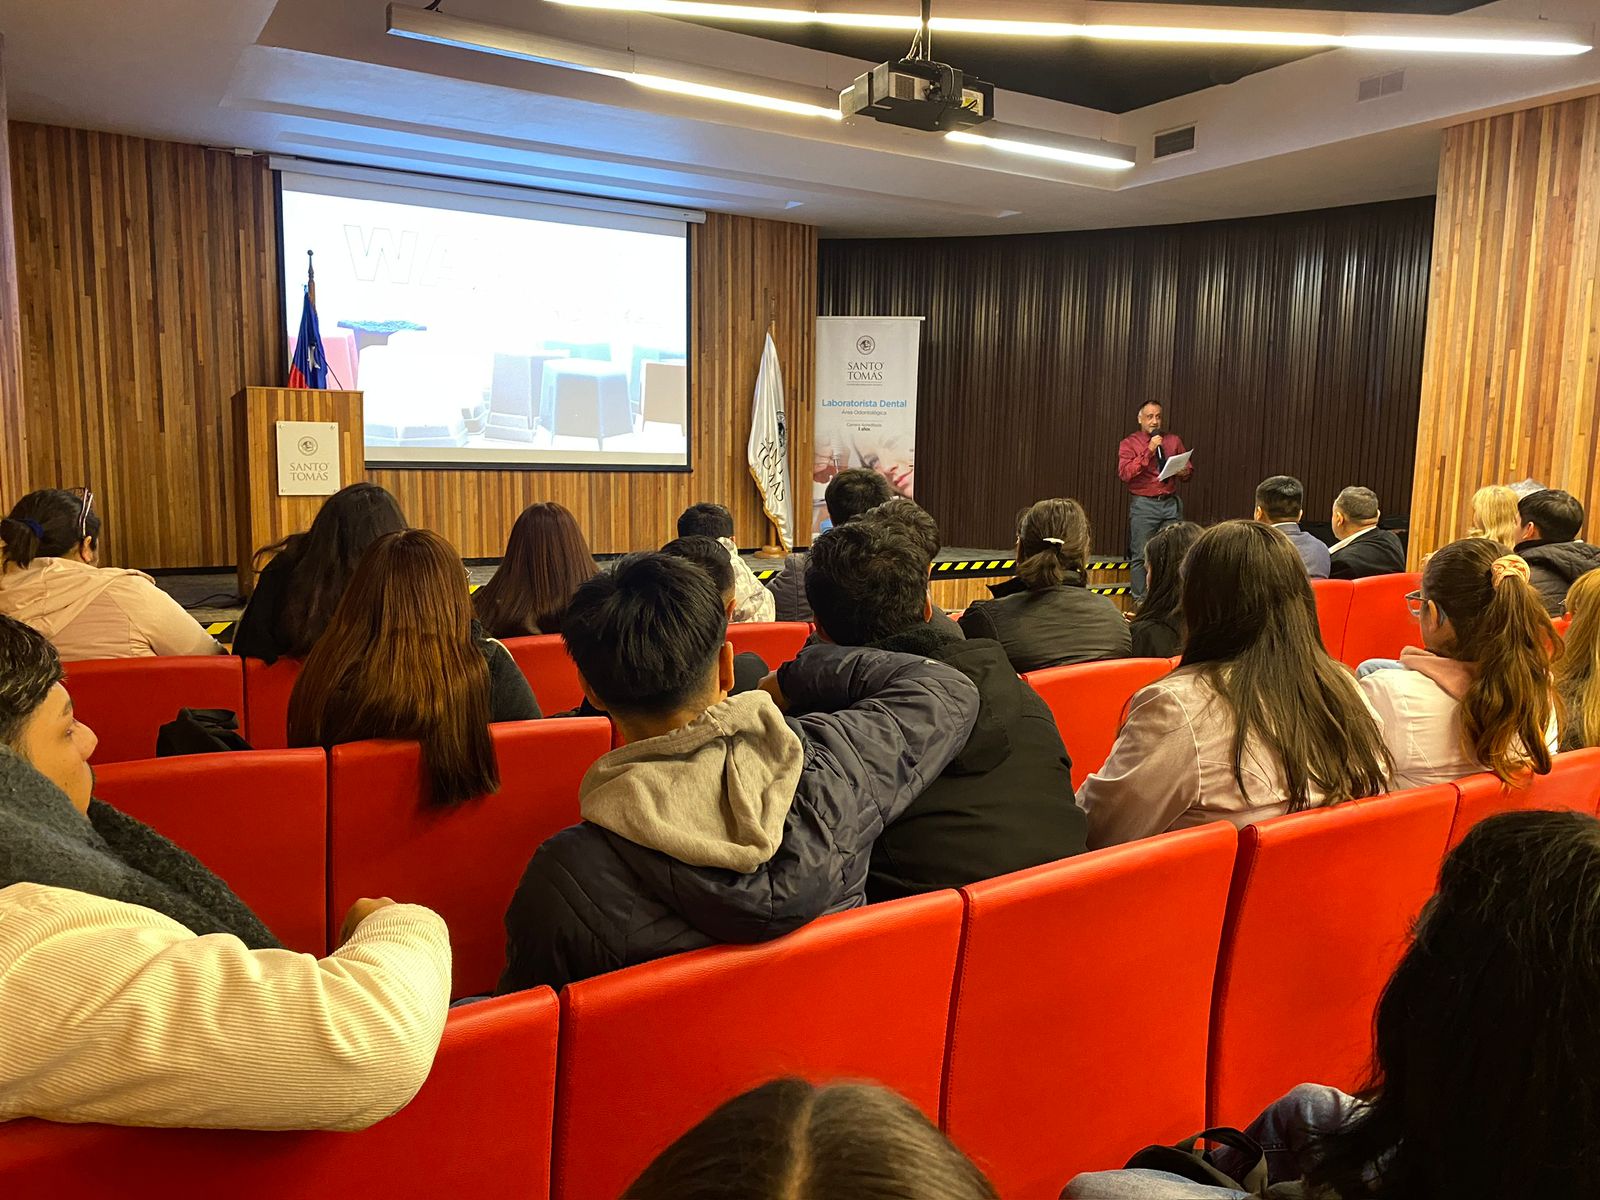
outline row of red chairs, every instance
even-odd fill
[[[663,1147],[717,1103],[777,1074],[876,1080],[909,1096],[974,1157],[1006,1197],[1053,1197],[1076,1172],[1118,1166],[1141,1144],[1174,1141],[1209,1124],[1241,1124],[1288,1087],[1308,1079],[1355,1088],[1368,1067],[1371,1010],[1435,881],[1440,858],[1484,814],[1509,807],[1568,807],[1594,813],[1600,792],[1600,750],[1561,755],[1555,772],[1519,794],[1483,778],[1279,818],[1240,830],[1217,822],[966,887],[825,918],[770,944],[702,950],[581,982],[554,996],[546,988],[453,1010],[433,1074],[413,1105],[365,1134],[261,1134],[131,1130],[22,1121],[0,1127],[0,1185],[20,1196],[169,1195],[176,1163],[190,1189],[247,1198],[306,1193],[325,1177],[353,1198],[483,1195],[611,1200]],[[390,878],[385,890],[410,897],[410,879]]]
[[[258,660],[213,656],[94,660],[67,664],[67,683],[78,715],[101,739],[93,760],[96,766],[154,757],[159,726],[172,720],[182,707],[230,709],[239,715],[241,734],[257,749],[286,749],[288,703],[301,663],[283,659],[270,666]],[[583,698],[576,669],[559,635],[507,639],[506,646],[530,682],[542,711],[551,714],[576,708]],[[774,668],[794,657],[811,633],[805,622],[730,625],[729,638],[738,653],[755,652]]]

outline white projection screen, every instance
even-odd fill
[[[689,468],[688,289],[688,221],[600,208],[570,207],[516,196],[515,189],[437,190],[433,180],[403,183],[282,170],[280,176],[286,324],[292,357],[301,319],[307,250],[314,252],[317,314],[328,368],[327,387],[363,392],[366,461],[372,465],[534,467],[601,470]]]

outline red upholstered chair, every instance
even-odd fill
[[[1554,617],[1553,622],[1558,634],[1564,638],[1570,628],[1572,618],[1570,614]]]
[[[328,931],[335,937],[349,905],[361,897],[382,896],[423,904],[442,915],[450,929],[454,960],[454,996],[492,992],[505,963],[504,914],[534,850],[551,835],[579,821],[578,786],[588,767],[611,747],[611,724],[603,718],[573,718],[548,721],[507,723],[492,728],[502,783],[500,793],[444,809],[429,800],[416,744],[372,741],[335,746],[330,753],[330,835]]]
[[[241,713],[244,706],[241,661],[225,655],[186,657],[152,657],[79,661],[65,664],[67,685],[78,719],[94,731],[100,741],[91,761],[96,768],[109,763],[154,758],[159,727],[175,719],[180,708],[222,708]]]
[[[774,623],[733,623],[728,626],[728,639],[733,645],[735,653],[753,652],[761,657],[773,670],[795,657],[811,634],[811,626],[804,622],[778,622]]]
[[[1220,954],[1212,1021],[1207,1125],[1245,1126],[1268,1104],[1302,1082],[1324,1083],[1353,1091],[1364,1081],[1370,1060],[1372,1017],[1378,998],[1407,943],[1412,922],[1434,890],[1454,811],[1454,787],[1447,784],[1268,820],[1243,829]]]
[[[1072,780],[1075,790],[1108,760],[1131,698],[1137,691],[1170,673],[1174,661],[1163,658],[1132,658],[1043,669],[1022,676],[1049,705],[1072,762]]]
[[[534,692],[542,713],[549,715],[577,708],[584,698],[576,667],[569,655],[560,634],[506,639],[504,644],[527,679]]]
[[[933,1118],[938,1112],[953,977],[962,922],[961,900],[947,891],[829,916],[771,943],[701,950],[579,982],[563,990],[553,1195],[561,1200],[614,1200],[658,1153],[722,1102],[775,1077],[797,1075],[821,1082],[839,1079],[876,1081],[899,1091]]]
[[[1452,850],[1480,820],[1500,812],[1532,810],[1572,810],[1595,815],[1600,812],[1600,749],[1590,748],[1558,754],[1549,775],[1534,776],[1526,787],[1508,787],[1491,773],[1476,774],[1455,782],[1458,798],[1449,844]]]
[[[255,659],[244,659],[245,720],[244,725],[246,740],[256,749],[281,749],[288,747],[287,713],[293,688],[303,664],[301,660],[281,659],[270,665]]]
[[[197,857],[229,885],[289,949],[321,955],[328,949],[326,917],[327,838],[327,758],[321,748],[195,755],[110,765],[96,772],[95,796],[149,825]]]
[[[1324,647],[1329,655],[1339,661],[1341,657],[1353,596],[1353,582],[1349,580],[1318,579],[1310,581],[1316,603],[1319,627]]]
[[[1398,573],[1353,580],[1350,609],[1340,660],[1354,668],[1372,658],[1396,658],[1406,645],[1420,645],[1421,636],[1417,621],[1411,614],[1403,597],[1420,586],[1420,573]]]
[[[433,1200],[437,1197],[547,1197],[559,1007],[554,994],[544,988],[452,1010],[431,1074],[416,1098],[399,1113],[360,1133],[160,1130],[20,1120],[0,1125],[0,1195],[55,1200],[160,1200],[177,1195],[227,1197],[231,1200],[280,1200],[284,1197],[336,1194],[345,1200]]]
[[[1119,1168],[1134,1151],[1152,1142],[1174,1142],[1204,1127],[1208,1031],[1213,981],[1237,840],[1233,825],[1219,822],[1081,856],[964,888],[967,916],[956,986],[942,1123],[949,1136],[981,1165],[1004,1198],[1054,1200],[1068,1180],[1081,1171]]]

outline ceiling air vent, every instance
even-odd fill
[[[1360,80],[1358,84],[1358,102],[1363,102],[1398,93],[1404,89],[1404,70],[1400,69],[1380,75],[1370,77]]]
[[[1167,157],[1192,152],[1195,148],[1196,125],[1186,126],[1157,133],[1154,138],[1154,158],[1158,160]]]

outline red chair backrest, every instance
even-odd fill
[[[1558,754],[1548,775],[1536,776],[1524,787],[1508,787],[1492,774],[1482,773],[1456,781],[1458,801],[1448,846],[1453,849],[1480,820],[1500,812],[1531,810],[1572,810],[1595,815],[1600,812],[1600,748],[1590,748]]]
[[[1371,1028],[1375,1005],[1407,942],[1412,922],[1434,890],[1455,807],[1455,788],[1447,784],[1271,819],[1243,829],[1219,960],[1212,1024],[1207,1125],[1246,1126],[1267,1105],[1301,1082],[1314,1081],[1354,1091],[1363,1083],[1371,1058]]]
[[[399,1113],[362,1132],[258,1132],[148,1129],[21,1120],[0,1125],[0,1195],[58,1200],[156,1200],[177,1195],[227,1197],[231,1200],[279,1200],[283,1197],[336,1194],[345,1200],[433,1200],[437,1197],[547,1196],[559,1005],[553,993],[543,988],[452,1010],[431,1074],[415,1099]]]
[[[790,1074],[820,1081],[847,1079],[876,1081],[900,1092],[932,1117],[937,1114],[952,986],[962,920],[962,902],[954,892],[945,891],[823,918],[794,933],[762,945],[714,947],[575,983],[563,991],[553,1194],[559,1200],[613,1200],[667,1146],[719,1104],[761,1083]]]
[[[1165,658],[1132,658],[1043,669],[1022,676],[1049,705],[1072,763],[1072,781],[1075,789],[1106,762],[1120,729],[1129,701],[1137,691],[1170,673],[1174,662]]]
[[[1213,981],[1237,840],[1233,826],[1221,821],[1086,855],[964,888],[967,916],[956,986],[943,1117],[945,1132],[983,1167],[1003,1197],[1055,1199],[1065,1182],[1081,1171],[1119,1168],[1135,1150],[1153,1142],[1175,1142],[1204,1127],[1208,1028]]]
[[[1352,584],[1351,604],[1340,660],[1353,668],[1372,658],[1397,658],[1406,645],[1420,645],[1421,635],[1416,618],[1412,617],[1404,598],[1420,585],[1420,573],[1398,573],[1355,580]]]
[[[729,625],[727,636],[736,654],[749,652],[759,655],[772,670],[795,658],[811,634],[811,626],[804,622],[778,622],[774,623],[734,623]]]
[[[328,950],[326,919],[327,840],[327,759],[321,748],[194,755],[109,765],[96,773],[95,796],[147,824],[198,858],[234,890],[288,948],[321,956]]]
[[[502,783],[500,793],[443,809],[430,802],[416,744],[372,741],[335,746],[330,753],[330,835],[328,931],[336,937],[349,905],[362,897],[384,895],[429,906],[444,918],[451,932],[456,997],[493,991],[505,962],[504,914],[533,853],[547,837],[579,821],[578,787],[587,768],[610,748],[611,726],[604,718],[569,719],[496,725],[492,730]]]
[[[547,716],[577,708],[584,698],[576,666],[568,654],[563,640],[558,634],[506,639],[503,643],[529,682],[542,712]]]
[[[255,659],[245,659],[244,663],[246,720],[245,737],[255,749],[282,749],[288,746],[287,714],[291,695],[303,663],[294,659],[280,659],[270,665]]]
[[[65,664],[67,689],[72,698],[77,718],[94,731],[100,741],[91,761],[96,768],[110,763],[155,758],[158,727],[175,719],[180,708],[222,708],[241,714],[244,707],[243,679],[240,660],[224,655],[187,657],[151,657],[79,661]]]
[[[1342,661],[1342,654],[1353,596],[1353,584],[1351,580],[1317,579],[1310,582],[1316,603],[1319,628],[1325,649],[1332,658]]]
[[[1564,638],[1569,630],[1572,620],[1571,615],[1563,615],[1554,618],[1553,623],[1558,634]]]

